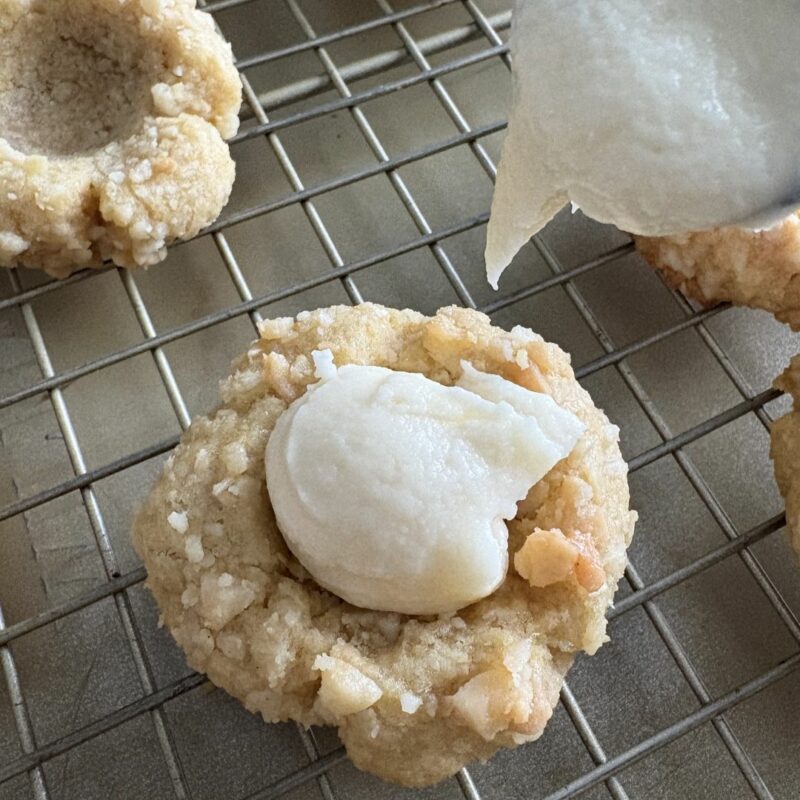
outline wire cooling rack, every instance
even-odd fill
[[[726,307],[695,309],[639,263],[626,236],[565,211],[521,253],[495,295],[484,282],[482,259],[484,231],[510,91],[506,1],[479,0],[218,0],[205,6],[232,42],[244,82],[243,127],[231,144],[239,172],[231,204],[197,240],[172,247],[168,261],[144,274],[110,269],[78,273],[61,283],[18,270],[0,276],[0,798],[384,798],[795,798],[800,796],[800,623],[800,581],[782,530],[784,521],[768,458],[768,424],[788,404],[769,384],[798,346],[792,334],[765,315]],[[187,669],[141,585],[145,574],[127,540],[133,512],[191,416],[209,408],[230,359],[248,345],[258,319],[327,304],[365,299],[427,311],[452,302],[483,309],[502,325],[527,324],[572,352],[578,377],[622,430],[622,448],[630,463],[633,502],[642,517],[609,628],[612,640],[596,657],[579,659],[543,739],[471,768],[425,792],[407,792],[355,771],[331,731],[264,724]]]

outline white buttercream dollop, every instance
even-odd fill
[[[535,483],[572,450],[585,425],[546,395],[534,393],[467,365],[457,387],[447,387],[420,375],[371,366],[349,365],[336,369],[329,351],[314,354],[318,380],[280,416],[268,442],[265,456],[267,485],[276,520],[290,549],[320,585],[360,607],[413,614],[431,614],[457,610],[490,594],[504,579],[508,563],[506,520],[515,517],[517,504]]]
[[[590,217],[639,235],[662,236],[732,224],[755,228],[769,227],[800,205],[800,4],[795,0],[772,0],[764,5],[745,0],[587,0],[576,4],[559,0],[516,0],[512,28],[514,97],[487,234],[487,275],[493,287],[517,251],[569,201]]]

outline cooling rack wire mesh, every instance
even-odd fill
[[[728,308],[697,310],[640,264],[627,236],[565,211],[519,256],[496,295],[481,274],[484,231],[509,98],[508,3],[501,0],[218,0],[205,6],[232,43],[244,81],[243,126],[231,145],[239,173],[231,203],[217,222],[194,241],[173,247],[167,262],[144,274],[113,270],[77,273],[63,283],[16,270],[0,277],[0,798],[127,798],[526,798],[795,798],[800,796],[800,623],[800,580],[782,532],[784,521],[768,458],[768,424],[788,403],[769,384],[799,346],[791,333],[763,314]],[[501,325],[526,324],[571,351],[580,380],[622,430],[622,448],[630,464],[633,502],[642,517],[610,625],[611,642],[596,657],[579,659],[544,738],[423,792],[401,790],[355,771],[331,731],[262,723],[186,667],[142,586],[144,572],[127,540],[133,511],[191,417],[213,405],[217,380],[252,337],[259,318],[363,299],[430,311],[454,302],[486,311]]]

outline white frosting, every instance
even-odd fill
[[[423,376],[378,367],[349,365],[336,369],[330,353],[314,353],[318,381],[280,416],[265,449],[267,485],[276,518],[288,546],[319,584],[357,606],[413,614],[430,614],[456,610],[491,593],[503,581],[508,563],[506,520],[516,516],[516,505],[547,472],[571,451],[585,427],[574,415],[558,406],[549,396],[530,392],[497,376],[484,374],[466,364],[458,387],[446,387]]]
[[[666,235],[730,224],[767,228],[800,204],[800,4],[795,0],[774,0],[760,5],[749,0],[589,0],[575,4],[556,0],[516,0],[511,41],[515,82],[514,98],[487,235],[487,275],[492,286],[518,250],[568,201],[592,218],[640,235]]]

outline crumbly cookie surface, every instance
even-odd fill
[[[775,381],[775,387],[790,394],[794,402],[793,409],[772,424],[771,431],[771,457],[773,461],[776,480],[785,502],[786,510],[786,519],[790,540],[796,552],[800,555],[800,354],[792,359],[789,366]]]
[[[224,139],[237,132],[241,87],[229,47],[216,32],[211,17],[195,8],[195,0],[0,0],[0,265],[37,267],[61,278],[82,267],[98,266],[106,259],[125,267],[147,266],[163,259],[168,241],[194,235],[217,216],[229,197],[236,170]]]
[[[637,248],[649,264],[663,272],[671,285],[708,307],[724,301],[769,311],[796,330],[800,330],[800,210],[771,229],[759,232],[733,227],[660,238],[634,237]]]
[[[605,614],[624,569],[635,517],[628,507],[627,469],[617,445],[618,432],[575,380],[567,354],[527,329],[499,330],[480,312],[448,307],[433,317],[366,304],[358,307],[332,307],[263,323],[260,339],[234,363],[233,374],[221,384],[221,403],[211,415],[196,419],[170,458],[134,525],[134,541],[148,569],[148,582],[167,624],[192,665],[268,721],[295,719],[304,724],[335,724],[356,766],[405,785],[425,785],[444,778],[473,760],[539,737],[551,715],[563,678],[577,651],[594,653],[605,639]],[[356,608],[318,587],[288,550],[272,516],[264,475],[264,448],[279,414],[314,381],[311,351],[330,347],[337,364],[367,364],[420,373],[447,385],[459,378],[462,358],[533,390],[546,392],[588,425],[574,451],[533,488],[509,527],[510,562],[534,529],[561,532],[592,555],[593,581],[574,569],[543,588],[534,588],[511,567],[502,586],[488,598],[447,616],[415,617]],[[543,561],[558,561],[544,544]]]

